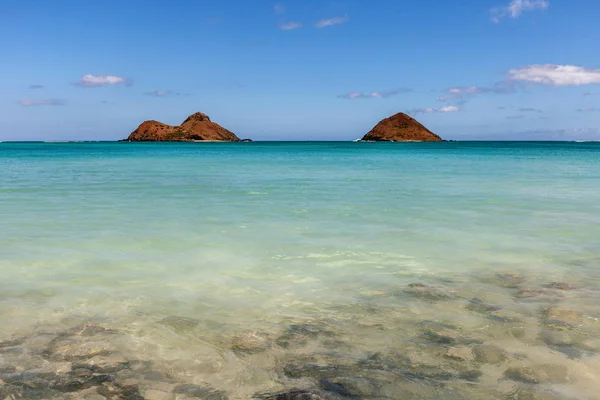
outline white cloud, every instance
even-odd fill
[[[526,11],[543,10],[549,7],[549,0],[512,0],[507,6],[493,9],[491,10],[492,16],[492,22],[499,23],[502,18],[507,17],[514,18],[518,18],[522,13]]]
[[[461,111],[461,107],[454,105],[450,105],[439,108],[418,108],[407,111],[409,115],[425,114],[436,113],[444,113],[457,112]]]
[[[302,27],[302,23],[298,22],[292,22],[279,23],[278,28],[279,26],[279,29],[287,31],[292,30],[298,29]]]
[[[546,85],[563,86],[577,86],[593,84],[600,84],[600,69],[595,69],[569,65],[560,65],[547,64],[543,65],[534,65],[513,69],[508,72],[509,80],[514,81],[521,81]]]
[[[452,88],[447,91],[451,94],[459,95],[464,94],[472,94],[481,93],[486,90],[485,89],[480,87],[472,86],[473,87]]]
[[[328,19],[322,19],[316,22],[315,25],[318,28],[322,28],[336,25],[341,24],[347,21],[349,17],[345,16],[342,16],[344,17],[336,17]]]
[[[274,12],[277,14],[284,14],[286,10],[285,11],[285,6],[281,4],[275,4],[274,7]]]
[[[19,101],[19,104],[26,107],[35,106],[61,106],[66,104],[65,100],[59,99],[34,100],[32,99],[24,99]]]
[[[461,108],[457,106],[444,106],[439,109],[439,112],[443,113],[450,112],[456,112],[460,111]]]
[[[368,93],[358,92],[350,92],[343,95],[338,96],[339,98],[352,99],[371,99],[375,98],[382,99],[386,98],[402,93],[407,93],[413,91],[408,88],[400,88],[398,89],[381,92],[372,92]]]
[[[77,84],[77,85],[85,87],[116,86],[114,85],[126,85],[130,83],[126,78],[119,76],[107,75],[97,76],[90,74],[85,74],[81,79]]]

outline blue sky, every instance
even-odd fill
[[[189,1],[3,0],[0,4],[0,104],[0,140],[111,140],[124,138],[146,118],[177,125],[193,112],[201,111],[239,136],[263,140],[351,140],[364,135],[378,120],[398,112],[408,112],[446,139],[600,139],[600,30],[597,26],[600,4],[597,0],[352,0],[324,1],[308,0],[268,1],[259,0]]]

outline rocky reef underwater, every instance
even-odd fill
[[[302,315],[266,318],[251,327],[216,322],[208,316],[143,316],[116,322],[105,317],[74,316],[56,324],[39,323],[29,331],[0,330],[0,399],[138,400],[247,399],[281,400],[326,399],[458,399],[547,400],[600,398],[600,291],[597,286],[586,282],[540,282],[518,273],[494,273],[477,278],[477,290],[473,281],[430,280],[426,283],[414,282],[401,287],[366,290],[358,294],[355,304],[332,304],[316,309],[307,308]]]

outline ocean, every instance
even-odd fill
[[[468,399],[598,399],[600,391],[600,143],[536,142],[357,143],[327,142],[182,143],[106,143],[0,143],[0,398],[131,399]]]

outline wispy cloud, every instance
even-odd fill
[[[157,97],[177,96],[181,95],[181,93],[170,90],[156,90],[149,92],[145,92],[146,95]]]
[[[18,102],[22,106],[26,107],[39,106],[62,106],[66,104],[66,101],[62,99],[49,99],[41,100],[27,99],[23,99]]]
[[[372,92],[368,93],[358,92],[350,92],[337,97],[341,98],[354,100],[352,99],[382,99],[386,98],[403,93],[407,93],[412,91],[412,89],[406,88],[401,88],[393,90],[380,92]]]
[[[298,29],[302,27],[303,26],[302,23],[298,22],[291,21],[289,22],[280,22],[278,25],[279,29],[282,30],[288,31]]]
[[[461,107],[456,105],[450,105],[439,108],[417,108],[409,110],[406,112],[410,115],[426,114],[435,113],[444,113],[457,112],[461,111]]]
[[[473,86],[465,87],[453,87],[446,90],[445,94],[439,97],[438,100],[443,101],[447,101],[452,100],[453,102],[462,101],[463,104],[467,98],[477,95],[489,93],[498,94],[514,93],[516,90],[515,84],[504,82],[500,82],[490,87]]]
[[[579,86],[593,84],[600,84],[600,69],[588,68],[570,65],[561,65],[546,64],[542,65],[533,65],[512,69],[508,73],[508,79],[511,81],[520,81],[544,85],[563,86]]]
[[[284,5],[282,4],[275,4],[273,8],[275,13],[278,14],[284,14],[286,10]]]
[[[108,75],[99,75],[85,74],[76,85],[84,87],[100,87],[105,86],[128,85],[132,85],[131,81],[125,78],[120,76]]]
[[[596,92],[591,92],[587,91],[583,93],[583,95],[584,97],[600,95],[600,93]]]
[[[579,112],[600,112],[600,107],[588,107],[586,108],[582,108],[576,110]]]
[[[517,114],[515,115],[507,116],[506,119],[513,120],[523,119],[525,116],[521,114]]]
[[[458,106],[449,105],[451,106],[446,106],[439,108],[438,112],[444,113],[449,112],[457,112],[461,110],[462,109]]]
[[[524,108],[519,108],[518,111],[521,112],[525,112],[542,113],[543,111],[543,110],[535,108],[531,108],[528,107]]]
[[[512,0],[507,6],[499,7],[495,8],[490,11],[492,15],[492,21],[496,23],[500,22],[502,18],[508,17],[513,18],[517,18],[527,11],[543,10],[549,7],[549,0]]]
[[[340,17],[336,17],[327,19],[322,19],[316,22],[315,25],[318,28],[330,27],[331,26],[342,24],[348,21],[348,16],[344,16]]]
[[[28,86],[28,89],[43,89],[44,87],[43,85],[37,84],[32,84]]]
[[[278,24],[278,29],[285,31],[290,31],[298,29],[304,25],[300,22],[287,20],[287,22],[284,17]],[[286,13],[286,7],[282,4],[275,4],[273,9],[276,14],[282,15]]]

